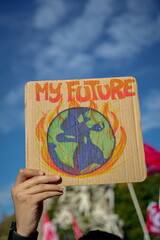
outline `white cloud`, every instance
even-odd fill
[[[87,52],[90,47],[98,40],[103,31],[106,19],[110,18],[113,12],[114,8],[114,1],[110,0],[101,0],[101,3],[97,0],[93,0],[89,1],[86,1],[85,5],[83,9],[80,13],[75,16],[73,12],[69,14],[73,16],[70,21],[66,21],[64,25],[59,24],[62,18],[57,19],[57,29],[51,28],[49,30],[49,34],[44,36],[48,40],[48,44],[42,47],[41,43],[39,43],[39,48],[36,55],[35,66],[39,79],[44,79],[48,76],[51,75],[55,76],[62,72],[67,75],[67,74],[73,76],[75,72],[76,74],[80,68],[81,70],[81,74],[87,73],[93,69],[93,55]],[[40,16],[39,10],[36,11],[35,17],[43,18],[43,15]],[[62,8],[65,8],[65,1],[61,1],[62,5]],[[52,9],[53,13],[60,10],[57,8]],[[38,27],[37,26],[34,22],[34,27]],[[45,19],[42,20],[45,21]]]
[[[146,132],[153,129],[157,129],[160,128],[160,90],[153,89],[146,98],[143,103],[143,108],[144,110],[142,114],[142,128],[144,132]]]
[[[144,132],[145,132],[155,129],[159,129],[160,127],[160,112],[155,112],[151,111],[153,112],[148,112],[142,115],[142,128]]]
[[[153,111],[160,111],[160,90],[156,89],[152,89],[150,93],[145,101],[145,105],[148,110]]]
[[[82,51],[89,47],[92,43],[97,40],[102,33],[105,25],[105,21],[112,15],[114,8],[114,7],[111,0],[101,0],[101,2],[100,2],[96,0],[90,0],[92,1],[87,1],[85,8],[81,15],[76,17],[77,18],[73,18],[72,22],[67,25],[63,28],[60,29],[56,34],[55,36],[54,32],[51,37],[52,39],[52,43],[54,46],[57,45],[61,47],[61,48],[72,52],[73,53],[75,53],[75,48],[77,52],[78,51]]]
[[[19,101],[23,99],[23,90],[22,86],[19,86],[14,89],[11,89],[9,93],[8,91],[8,94],[4,97],[3,101],[3,105],[4,104],[8,106],[15,106]]]
[[[36,28],[43,29],[49,28],[55,26],[64,16],[66,12],[67,6],[64,6],[64,2],[60,0],[46,0],[48,1],[42,0],[40,0],[36,2],[40,5],[39,6],[34,17],[34,25]]]
[[[100,57],[118,60],[126,58],[128,59],[134,57],[138,53],[143,50],[143,48],[152,44],[160,40],[160,34],[159,30],[160,20],[160,15],[155,19],[151,18],[149,14],[145,12],[141,13],[133,11],[136,8],[130,9],[126,12],[125,12],[119,16],[115,17],[111,23],[106,29],[106,38],[102,44],[95,49],[95,54]],[[136,7],[139,8],[139,6]]]
[[[45,79],[49,76],[59,76],[60,74],[74,76],[81,68],[81,75],[92,72],[94,68],[94,65],[99,57],[103,59],[111,61],[112,60],[119,62],[121,65],[121,60],[125,59],[129,60],[134,57],[146,47],[151,45],[160,40],[160,33],[159,29],[160,21],[160,15],[155,15],[153,18],[153,13],[155,13],[155,5],[152,0],[147,0],[143,3],[139,4],[138,0],[133,1],[131,0],[119,2],[115,0],[89,0],[82,4],[80,11],[76,11],[77,3],[73,1],[68,3],[68,6],[64,0],[47,1],[43,0],[37,0],[37,9],[33,18],[33,23],[34,29],[40,30],[41,40],[36,43],[37,49],[35,53],[35,67],[38,79]],[[72,62],[76,59],[75,64]],[[83,63],[82,59],[86,59]],[[44,45],[44,38],[46,43]],[[75,10],[77,14],[74,14]]]
[[[11,90],[2,100],[1,98],[0,109],[1,114],[0,123],[0,132],[3,133],[8,133],[17,126],[18,126],[23,123],[23,117],[24,113],[23,108],[23,89],[22,85],[17,87],[16,88]]]

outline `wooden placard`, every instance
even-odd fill
[[[62,185],[81,185],[135,182],[143,181],[146,177],[146,169],[140,119],[140,115],[136,79],[132,77],[119,77],[117,78],[86,79],[72,80],[60,80],[46,81],[28,82],[25,87],[25,105],[26,143],[26,167],[43,170],[48,174],[57,174],[62,176],[63,181]]]

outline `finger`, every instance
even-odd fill
[[[63,193],[64,189],[63,187],[58,185],[52,184],[40,184],[38,185],[37,185],[33,187],[26,190],[26,194],[29,195],[33,195],[46,192],[55,192],[53,191]]]
[[[48,191],[50,192],[46,192],[40,193],[35,195],[34,198],[35,203],[36,203],[40,202],[49,198],[56,197],[63,195],[63,192],[56,191],[58,192],[54,191]]]
[[[24,168],[20,169],[17,177],[15,185],[19,184],[25,181],[26,179],[37,176],[41,176],[45,174],[43,171],[35,170],[37,169],[31,169]]]
[[[42,184],[47,184],[49,183],[58,184],[60,180],[61,179],[59,175],[46,175],[42,176],[36,176],[31,178],[27,180],[21,184],[21,188],[26,189],[31,188],[37,185]]]

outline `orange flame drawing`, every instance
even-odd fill
[[[112,170],[113,165],[116,163],[121,156],[124,150],[127,140],[127,136],[124,128],[121,126],[119,121],[116,115],[113,111],[111,111],[108,103],[104,103],[104,105],[102,105],[102,109],[99,109],[97,105],[94,101],[91,100],[90,103],[89,107],[99,111],[100,112],[107,118],[111,125],[116,139],[116,145],[113,152],[112,156],[108,162],[96,170],[91,172],[92,173],[85,174],[91,167],[90,165],[83,173],[86,175],[74,176],[68,173],[63,172],[62,170],[57,167],[50,157],[49,152],[48,154],[47,137],[47,132],[48,128],[52,121],[61,111],[63,103],[61,101],[54,111],[48,113],[41,113],[41,118],[36,126],[36,137],[37,143],[39,150],[41,156],[40,161],[44,168],[48,169],[50,172],[55,173],[61,173],[62,176],[83,177],[87,177],[100,175]],[[80,107],[80,104],[75,101],[69,103],[69,107],[67,108]],[[60,114],[59,117],[61,117]],[[92,169],[93,171],[93,166]]]

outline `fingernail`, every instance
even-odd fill
[[[64,191],[64,187],[63,186],[59,186],[59,189],[63,191]]]
[[[43,171],[39,171],[39,175],[44,175],[44,172]]]
[[[53,177],[58,180],[60,179],[60,176],[58,175],[54,175]]]

